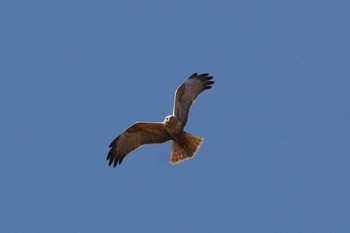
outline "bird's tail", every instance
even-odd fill
[[[182,145],[178,144],[177,142],[173,141],[170,159],[169,163],[173,164],[177,164],[185,160],[187,160],[193,158],[203,142],[203,138],[192,134],[188,133],[185,132],[185,143]]]

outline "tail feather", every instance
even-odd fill
[[[177,164],[185,160],[187,160],[193,158],[203,142],[203,138],[189,133],[185,133],[185,143],[182,145],[174,141],[173,142],[171,154],[169,162],[173,164]]]

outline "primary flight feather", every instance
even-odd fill
[[[196,153],[203,141],[203,138],[183,131],[188,119],[190,107],[198,95],[205,90],[211,88],[214,83],[213,78],[206,73],[200,74],[194,73],[182,84],[177,89],[175,93],[173,113],[174,114],[166,116],[163,122],[137,122],[132,125],[116,138],[112,142],[110,145],[110,150],[107,157],[109,164],[115,166],[121,163],[127,154],[145,144],[163,143],[170,140],[173,141],[170,157],[170,163],[175,164],[193,157]]]

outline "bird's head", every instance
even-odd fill
[[[164,122],[164,123],[168,122],[172,123],[176,121],[176,117],[173,115],[169,115],[165,117]]]
[[[171,129],[173,132],[173,130],[178,131],[182,129],[181,123],[179,121],[176,116],[172,115],[169,115],[165,117],[164,122],[163,122],[165,126],[167,129]]]

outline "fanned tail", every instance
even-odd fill
[[[203,138],[192,134],[188,133],[185,132],[185,143],[182,145],[178,144],[177,142],[173,141],[170,159],[169,163],[173,164],[177,164],[185,160],[187,160],[193,158],[203,142]]]

